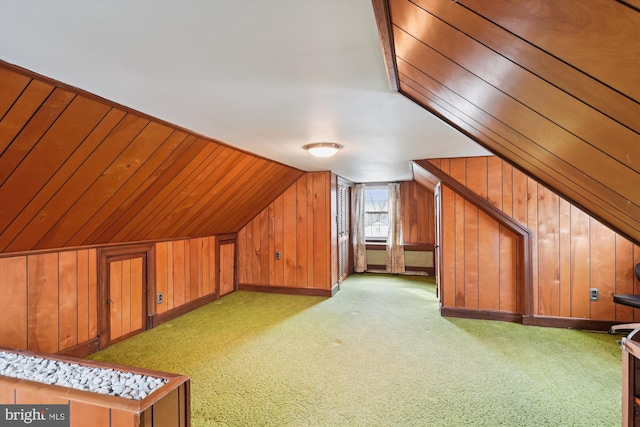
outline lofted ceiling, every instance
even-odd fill
[[[216,234],[236,231],[304,171],[329,170],[355,182],[376,182],[412,179],[410,160],[485,155],[490,150],[556,191],[637,244],[640,240],[640,7],[637,0],[348,0],[84,1],[0,1],[0,252]],[[344,149],[331,159],[314,159],[301,147],[309,142],[343,143]]]
[[[247,153],[69,87],[0,61],[0,253],[7,253],[102,244],[217,235],[236,232],[304,173],[300,170]]]
[[[285,1],[281,0],[152,1],[0,0],[0,59],[70,85],[205,136],[305,171],[330,170],[357,183],[411,179],[410,160],[418,158],[487,155],[486,150],[403,96],[389,89],[373,8],[369,0],[330,1],[324,0]],[[301,147],[309,142],[339,142],[345,148],[332,159],[314,159]]]
[[[636,242],[640,242],[640,3],[635,0],[480,0],[375,0],[375,4],[391,83],[403,94],[450,123],[492,151],[581,207],[595,217]]]

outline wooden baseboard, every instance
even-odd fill
[[[535,326],[594,331],[608,331],[613,325],[622,323],[624,322],[607,321],[576,318],[545,316],[524,316],[518,313],[505,312],[489,310],[470,309],[451,307],[441,307],[440,312],[442,316],[446,317],[467,318],[471,319],[490,320],[504,321],[518,323],[528,326]]]
[[[58,355],[82,358],[98,351],[99,349],[99,338],[95,338],[85,342],[63,350],[56,353]]]
[[[447,317],[465,318],[483,320],[492,320],[518,323],[522,323],[522,315],[518,313],[497,311],[492,310],[469,309],[452,307],[441,307],[440,312],[442,316]]]
[[[330,290],[311,288],[298,288],[274,286],[270,286],[246,284],[238,284],[238,290],[255,292],[274,293],[294,295],[317,296],[330,297],[334,295],[335,286]]]
[[[625,323],[626,322],[614,321],[607,321],[587,319],[562,317],[544,316],[523,316],[523,325],[550,327],[559,328],[584,330],[599,331],[608,331],[615,324]]]
[[[217,300],[217,295],[216,293],[204,296],[163,313],[159,313],[149,316],[149,329],[152,328],[196,309]]]
[[[426,274],[433,276],[435,275],[435,268],[433,267],[419,267],[405,266],[405,271],[410,272],[415,272],[415,271],[428,273]]]

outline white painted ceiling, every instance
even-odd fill
[[[486,155],[487,151],[403,96],[389,90],[372,6],[369,0],[291,0],[131,1],[73,0],[18,1],[0,0],[0,59],[85,90],[150,115],[240,148],[306,171],[329,170],[356,182],[377,182],[411,179],[410,159]],[[344,149],[331,159],[315,159],[301,148],[306,143],[325,141],[343,143]]]

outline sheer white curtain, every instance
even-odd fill
[[[405,273],[405,265],[402,232],[401,201],[400,194],[400,183],[388,183],[388,202],[389,224],[386,249],[387,261],[386,270],[390,273]]]
[[[354,271],[357,273],[361,273],[365,271],[367,266],[366,255],[365,232],[365,184],[355,184],[354,199],[355,212],[353,232],[354,260]]]

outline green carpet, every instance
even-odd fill
[[[615,337],[607,334],[523,326],[511,323],[441,318],[433,284],[428,278],[363,274],[352,276],[342,284],[342,290],[332,298],[237,292],[181,317],[97,353],[91,359],[184,374],[192,379],[192,426],[344,426],[615,426],[621,423],[621,354]]]

